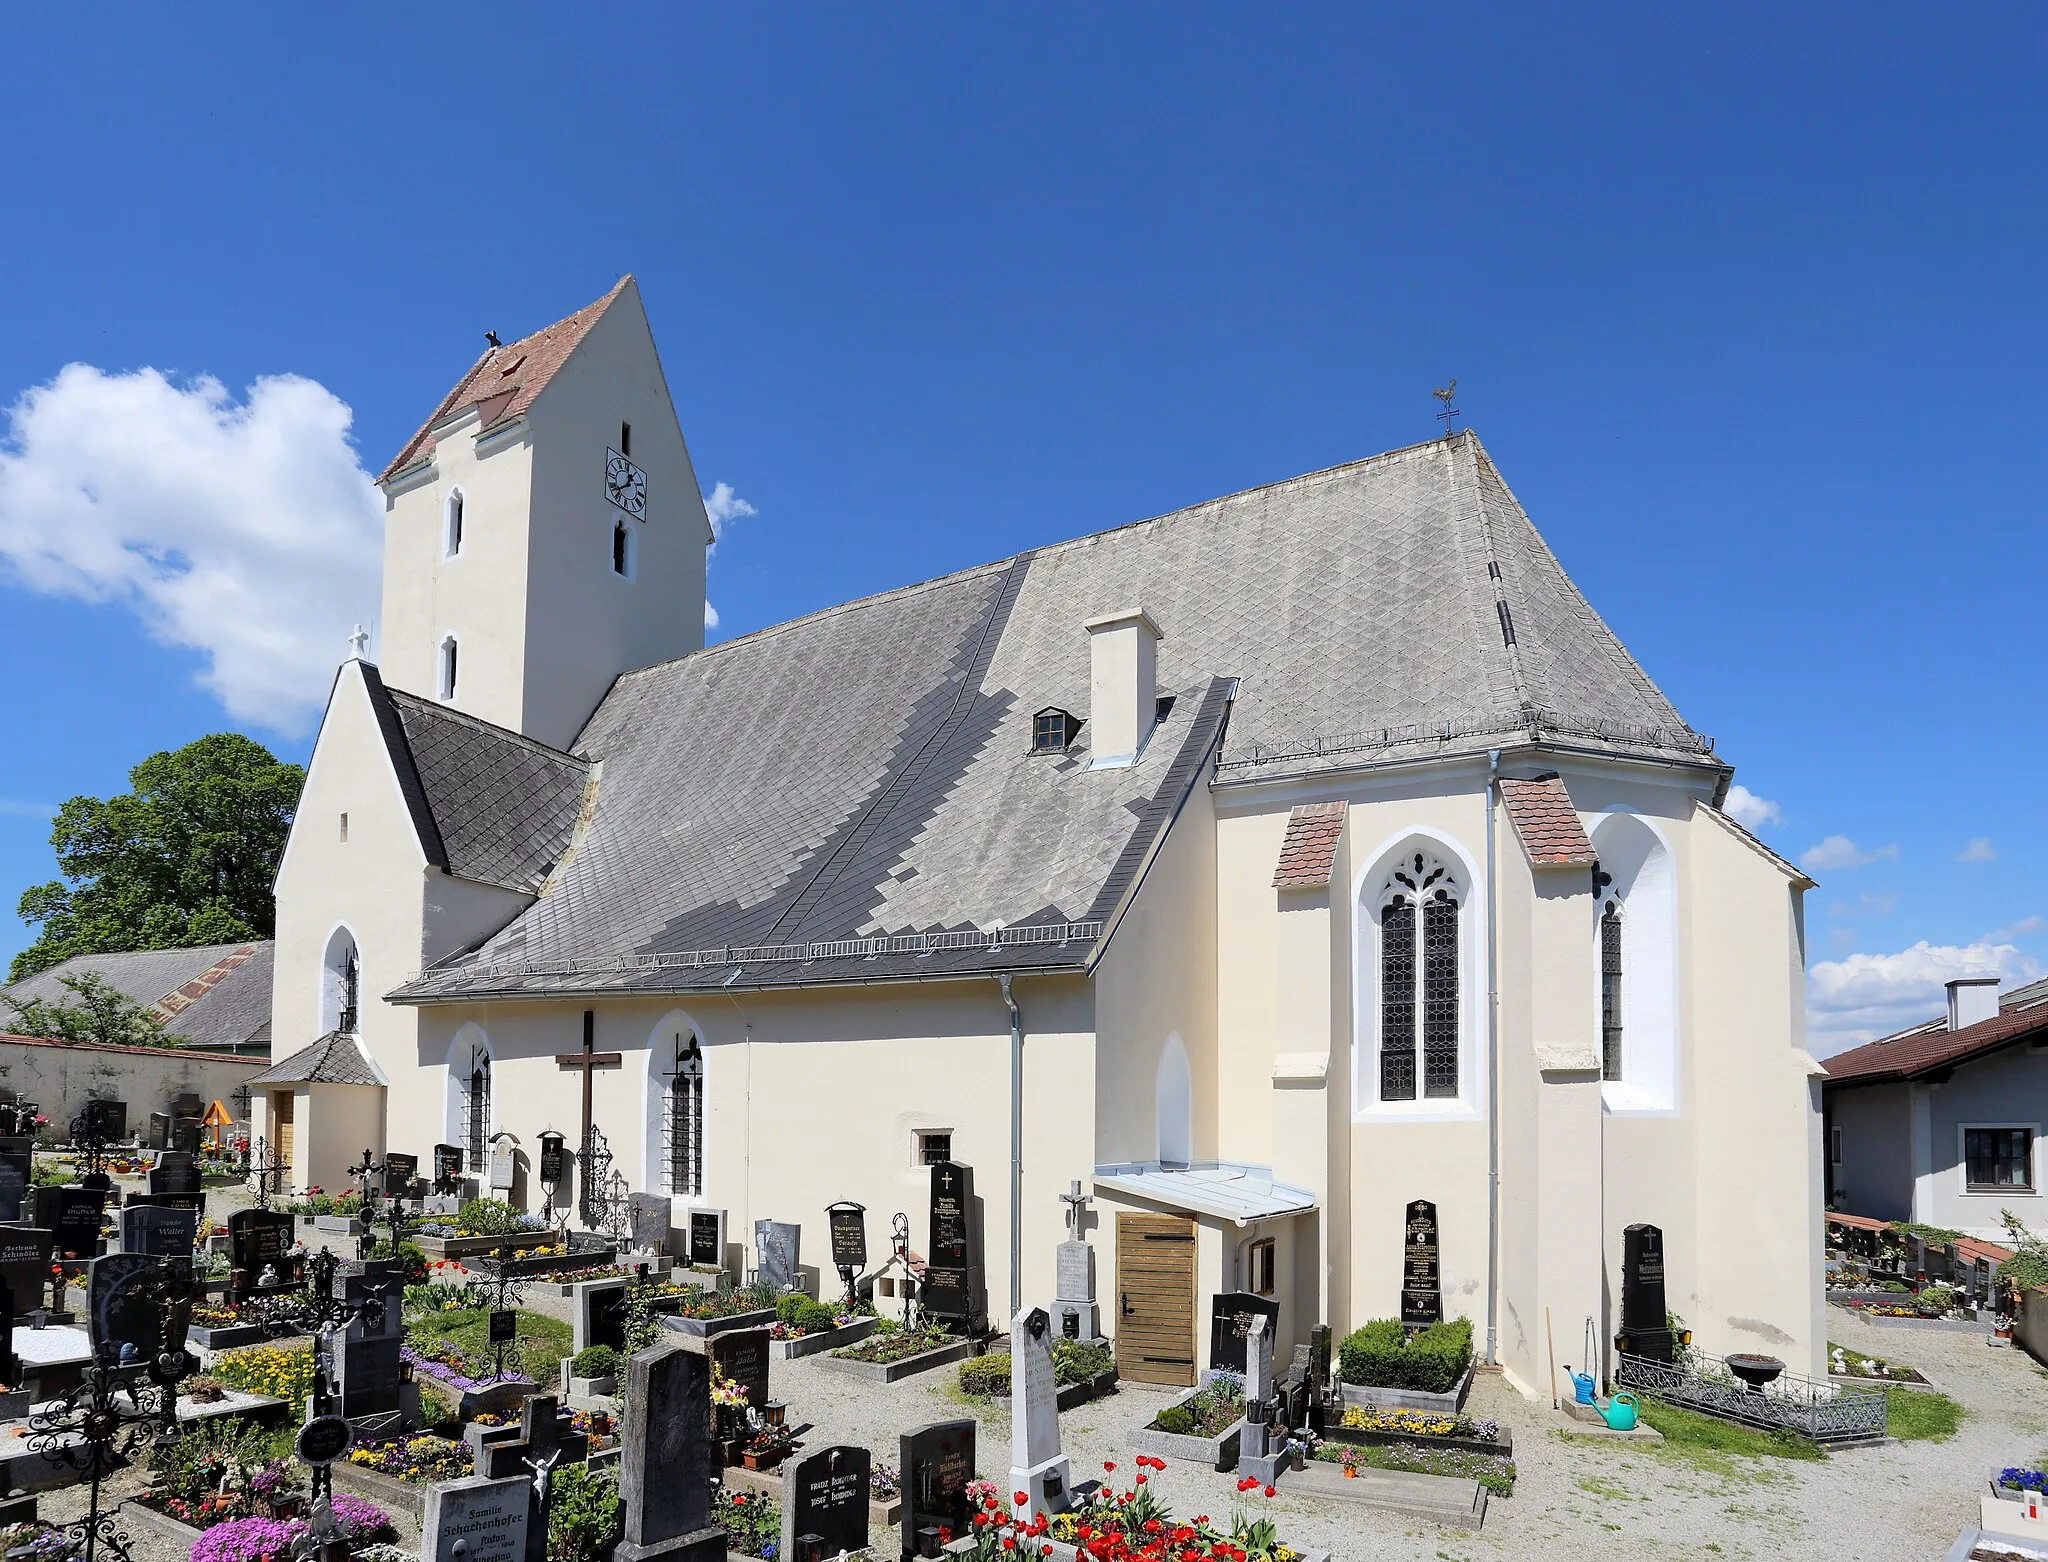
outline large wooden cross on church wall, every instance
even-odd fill
[[[617,1068],[623,1065],[623,1055],[617,1052],[599,1053],[594,1051],[594,1010],[583,1011],[582,1049],[579,1053],[556,1054],[556,1062],[561,1069],[581,1071],[582,1077],[582,1148],[588,1149],[594,1124],[593,1111],[593,1093],[594,1071],[599,1068]]]

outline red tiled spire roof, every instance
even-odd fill
[[[1339,800],[1298,806],[1291,811],[1273,882],[1275,888],[1317,887],[1329,884],[1332,876],[1334,856],[1346,815],[1346,805]]]
[[[1597,858],[1561,778],[1554,776],[1536,779],[1501,778],[1499,784],[1504,805],[1531,863],[1539,867],[1594,864]]]
[[[436,446],[431,430],[465,407],[478,406],[484,429],[523,414],[609,306],[633,280],[629,273],[601,298],[552,325],[512,343],[486,349],[377,478],[380,483],[432,456]]]

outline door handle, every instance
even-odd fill
[[[1125,1317],[1134,1316],[1134,1311],[1129,1304],[1128,1293],[1119,1291],[1120,1314]]]

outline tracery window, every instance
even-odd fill
[[[1459,1093],[1460,1011],[1459,917],[1462,892],[1447,864],[1421,852],[1402,856],[1380,890],[1380,1100],[1416,1100],[1418,1077],[1424,1099],[1456,1098]]]
[[[668,1193],[693,1197],[703,1196],[704,1061],[697,1036],[677,1036],[673,1076],[670,1080],[663,1121]]]
[[[1603,1081],[1619,1081],[1622,1077],[1624,1015],[1622,982],[1623,958],[1622,919],[1619,899],[1609,899],[1601,919],[1600,936],[1602,1075]]]

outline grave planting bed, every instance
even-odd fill
[[[778,1360],[796,1359],[851,1345],[872,1335],[878,1327],[880,1320],[874,1317],[866,1317],[838,1326],[801,1335],[772,1339],[770,1343],[770,1358]]]
[[[1131,1447],[1152,1456],[1183,1460],[1218,1470],[1235,1469],[1244,1425],[1242,1387],[1233,1374],[1205,1374],[1206,1381],[1175,1398],[1145,1426],[1131,1433]],[[1176,1423],[1175,1411],[1185,1411],[1193,1423],[1187,1430],[1168,1430],[1160,1422]]]
[[[888,1383],[967,1359],[975,1352],[972,1340],[912,1330],[899,1330],[885,1333],[878,1331],[867,1338],[819,1357],[819,1363],[824,1367],[873,1382]]]
[[[1460,1413],[1449,1415],[1378,1406],[1347,1406],[1340,1420],[1327,1426],[1323,1435],[1327,1443],[1372,1447],[1411,1445],[1419,1447],[1452,1449],[1475,1455],[1509,1457],[1513,1452],[1512,1431],[1491,1420],[1476,1421]]]
[[[732,1311],[714,1310],[685,1300],[680,1303],[676,1312],[664,1314],[661,1320],[662,1327],[700,1340],[735,1329],[770,1328],[776,1320],[774,1308],[748,1307]]]

